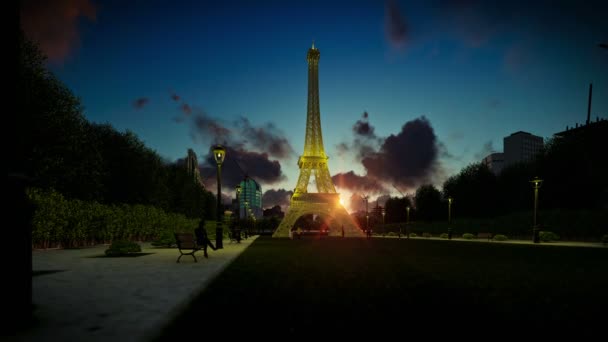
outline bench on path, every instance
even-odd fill
[[[493,237],[493,234],[488,232],[479,232],[481,233],[477,233],[477,238],[481,239],[483,238],[487,238],[489,242]]]
[[[194,234],[190,233],[174,233],[177,245],[180,255],[176,262],[179,263],[182,256],[187,255],[191,255],[194,259],[195,262],[197,262],[196,256],[193,254],[198,251],[202,249],[197,245],[196,240]]]

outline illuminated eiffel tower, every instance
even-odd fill
[[[313,43],[307,54],[308,70],[308,94],[307,117],[304,151],[297,162],[301,172],[294,192],[291,198],[289,210],[272,237],[288,237],[297,219],[304,215],[311,214],[316,214],[328,219],[329,236],[342,236],[342,226],[346,237],[364,237],[363,233],[339,201],[339,195],[336,191],[328,169],[327,162],[328,158],[324,150],[320,117],[318,77],[318,64],[320,56],[319,50],[315,48]],[[311,175],[314,175],[318,193],[308,193],[308,186]]]

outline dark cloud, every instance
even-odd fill
[[[341,189],[346,189],[354,192],[373,193],[377,193],[386,192],[385,187],[376,180],[367,176],[361,176],[356,174],[352,171],[348,171],[350,172],[335,174],[337,175],[332,176],[332,180],[336,186]]]
[[[378,206],[385,207],[386,202],[390,199],[390,195],[385,194],[385,195],[378,196],[375,200],[374,206]]]
[[[348,153],[348,152],[350,149],[349,145],[347,143],[343,142],[336,145],[336,149],[338,156],[343,156]]]
[[[393,0],[387,0],[385,8],[385,26],[387,38],[392,46],[399,49],[404,47],[407,42],[408,38],[408,29],[405,18],[401,13],[395,1]]]
[[[211,117],[206,113],[200,109],[194,108],[193,110],[195,114],[192,117],[192,122],[195,136],[206,142],[218,143],[226,145],[230,145],[232,137],[232,131],[216,119]]]
[[[192,107],[191,109],[190,105],[183,103],[180,107],[181,111],[183,112],[185,116],[188,116],[192,114]]]
[[[348,207],[349,207],[351,212],[365,212],[366,208],[366,204],[364,199],[362,195],[358,193],[353,193],[349,199]],[[369,208],[369,204],[368,202],[368,206]]]
[[[284,189],[280,189],[276,190],[274,189],[270,189],[265,191],[262,198],[262,203],[264,208],[270,208],[278,205],[284,208],[290,205],[290,199],[294,191],[288,191]]]
[[[354,152],[356,158],[359,160],[372,153],[379,147],[383,139],[376,136],[374,126],[369,123],[369,114],[366,110],[362,115],[362,118],[356,121],[352,128],[355,137],[352,143],[343,142],[338,144],[336,147],[339,155],[345,155],[350,151]]]
[[[378,152],[373,153],[363,158],[362,163],[370,177],[383,180],[384,182],[397,184],[407,187],[411,187],[431,179],[439,168],[438,159],[439,154],[437,138],[429,121],[424,116],[408,122],[402,126],[401,132],[396,135],[391,135],[385,139]]]
[[[20,23],[23,30],[28,38],[38,43],[43,53],[48,57],[51,62],[60,63],[64,61],[69,55],[72,50],[79,44],[80,36],[78,29],[79,20],[83,17],[92,21],[96,21],[97,8],[90,0],[59,0],[53,1],[31,0],[25,0],[20,2]]]
[[[367,112],[363,112],[362,120],[358,120],[353,126],[353,130],[355,134],[369,138],[376,138],[375,131],[374,133],[375,128],[374,127],[370,125],[368,119],[369,115]]]
[[[492,141],[491,140],[484,143],[484,144],[481,150],[474,155],[474,158],[479,162],[484,158],[490,154],[495,152]]]
[[[245,144],[249,144],[259,150],[267,151],[269,155],[277,158],[284,159],[291,158],[295,153],[291,145],[283,133],[278,130],[272,123],[268,123],[262,127],[253,127],[247,118],[242,117],[237,121],[236,125],[240,131],[242,137],[246,139]]]
[[[276,160],[270,160],[268,154],[245,150],[242,146],[235,148],[227,144],[225,161],[222,165],[222,185],[232,189],[243,180],[246,175],[261,184],[272,184],[284,180],[285,176],[282,171],[280,163]],[[201,167],[201,174],[206,175],[213,175],[217,167],[211,149],[204,158],[204,163]],[[211,179],[205,179],[205,184],[207,187],[215,184],[215,178]]]
[[[135,109],[141,109],[146,105],[149,103],[149,98],[144,97],[136,99],[133,103],[133,107],[134,105]]]
[[[289,159],[296,154],[293,148],[283,132],[282,132],[272,123],[267,123],[261,126],[254,126],[247,118],[243,117],[236,121],[231,123],[225,123],[220,120],[209,115],[204,111],[187,103],[183,102],[180,107],[181,115],[173,119],[177,122],[189,121],[192,125],[193,130],[192,135],[195,139],[205,143],[220,144],[236,147],[267,154],[272,157],[280,159]]]

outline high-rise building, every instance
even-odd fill
[[[482,161],[483,164],[487,165],[490,170],[496,175],[500,174],[504,166],[504,154],[499,152],[494,152],[496,153],[492,153],[485,157]]]
[[[240,214],[240,218],[245,218],[253,216],[257,219],[263,217],[262,200],[262,190],[260,185],[255,180],[251,178],[246,176],[244,180],[239,183],[241,190],[238,202]]]
[[[185,163],[186,169],[189,175],[192,176],[194,181],[201,186],[204,187],[203,181],[201,176],[200,174],[198,162],[197,157],[195,153],[192,149],[188,149],[187,157]]]
[[[533,160],[543,147],[543,137],[533,135],[527,132],[519,131],[508,136],[503,139],[504,149],[504,167],[517,163],[529,161]]]
[[[493,152],[485,157],[482,161],[494,174],[498,175],[504,168],[516,163],[524,162],[533,160],[538,153],[542,151],[544,143],[542,137],[533,135],[527,132],[519,131],[503,138],[503,152]]]

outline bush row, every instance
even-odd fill
[[[608,234],[608,212],[604,211],[578,210],[548,210],[538,212],[538,220],[541,230],[554,232],[563,240],[599,241],[604,234]],[[521,212],[494,218],[482,219],[453,219],[451,225],[454,236],[459,236],[465,233],[473,233],[488,232],[494,234],[503,234],[515,238],[532,237],[532,226],[533,212]],[[436,235],[447,232],[448,226],[447,221],[440,221],[428,222],[420,221],[410,222],[408,229],[410,233],[416,233],[420,236],[424,231]],[[405,223],[391,223],[374,227],[374,232],[379,234],[391,232],[405,231]]]
[[[181,214],[168,213],[162,210],[151,206],[137,205],[105,205],[95,202],[67,199],[56,191],[49,191],[31,188],[27,191],[29,196],[36,208],[32,222],[32,243],[34,248],[48,248],[55,247],[72,248],[103,243],[109,243],[115,240],[128,240],[149,241],[174,232],[192,232],[200,220],[190,219]]]

